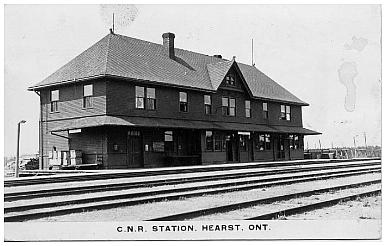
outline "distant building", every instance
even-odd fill
[[[102,158],[103,168],[113,169],[238,162],[303,159],[304,135],[320,134],[302,127],[302,106],[309,106],[267,76],[255,67],[231,60],[224,59],[219,55],[210,56],[180,49],[174,47],[174,33],[164,33],[162,45],[116,34],[110,33],[85,51],[41,82],[28,88],[40,94],[41,116],[40,141],[41,162],[46,169],[49,150],[82,150],[84,163],[93,163],[98,156]]]

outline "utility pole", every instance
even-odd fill
[[[322,149],[321,142],[319,138],[318,142],[319,140],[319,147],[321,151]]]
[[[16,155],[15,172],[15,177],[18,178],[19,176],[19,150],[20,134],[20,125],[26,122],[25,120],[20,120],[22,121],[18,122],[17,137],[17,148]]]
[[[367,145],[366,132],[364,132],[364,140],[365,146],[366,158],[367,156]]]
[[[354,147],[354,155],[355,159],[357,155],[356,152],[356,138],[355,140],[356,136],[353,137]]]

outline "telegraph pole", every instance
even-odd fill
[[[17,148],[16,155],[15,172],[15,177],[18,178],[19,176],[19,150],[20,134],[20,125],[26,122],[25,120],[20,120],[22,121],[18,122],[17,135]]]

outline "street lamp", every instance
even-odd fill
[[[15,177],[18,178],[19,176],[19,150],[20,134],[20,124],[26,123],[26,121],[24,120],[20,120],[22,121],[18,122],[17,143],[17,149],[16,158],[15,173]]]

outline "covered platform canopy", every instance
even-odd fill
[[[51,132],[55,132],[103,126],[117,126],[140,127],[165,128],[176,128],[210,130],[222,130],[245,131],[257,132],[278,133],[295,133],[307,135],[315,135],[320,133],[301,127],[277,126],[272,126],[256,124],[244,123],[221,122],[217,121],[184,120],[180,119],[165,119],[144,117],[112,116],[105,115],[101,116],[94,116],[77,119],[67,120],[60,125],[52,129]]]

